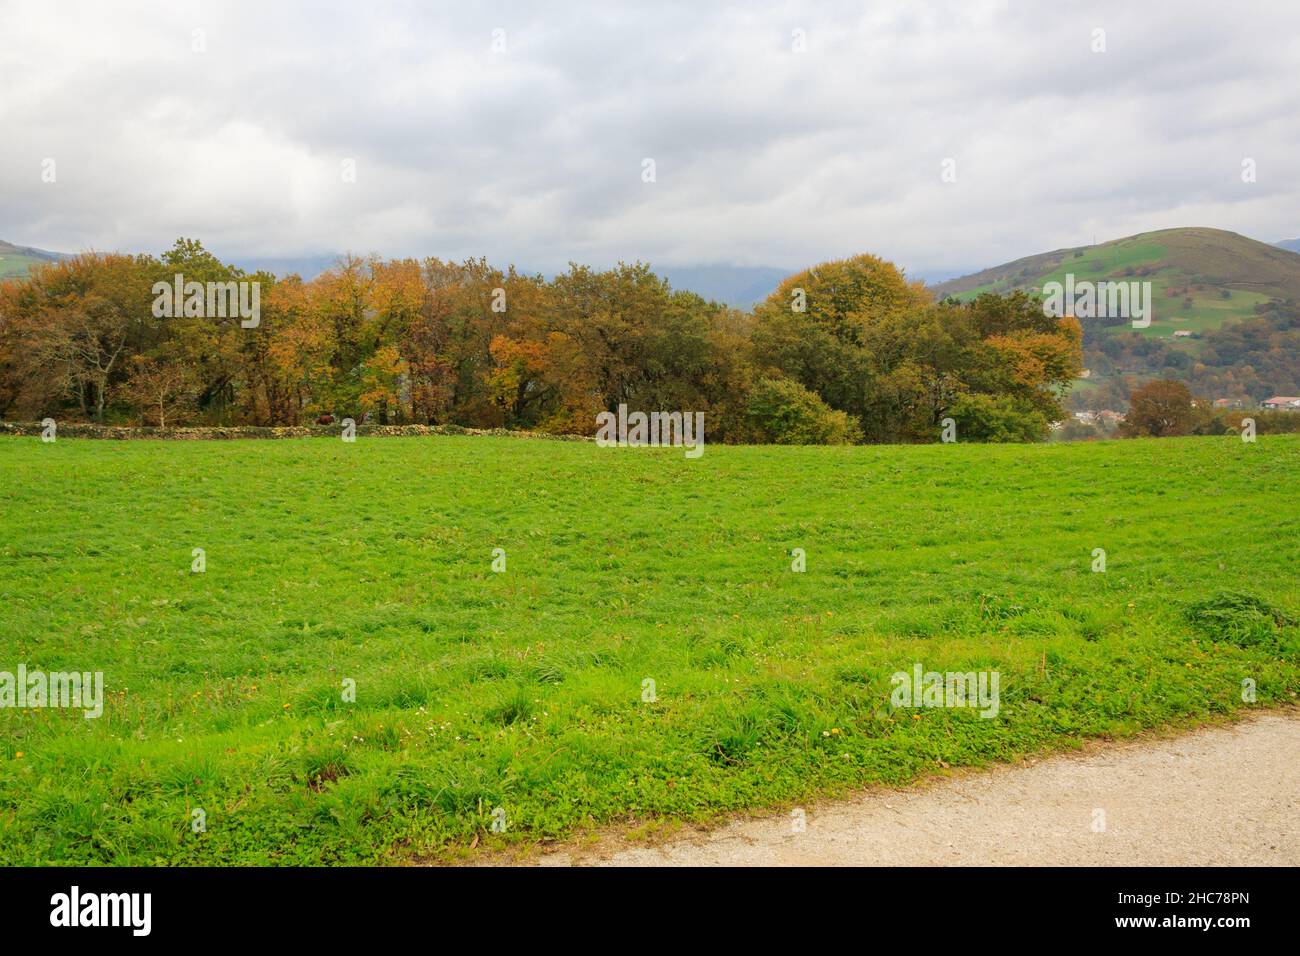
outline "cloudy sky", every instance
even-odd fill
[[[255,3],[182,0],[149,4],[0,0],[0,239],[50,249],[160,251],[181,235],[197,237],[228,261],[343,252],[488,258],[546,271],[573,260],[599,265],[638,258],[662,265],[721,263],[797,267],[868,250],[894,259],[914,274],[964,271],[1040,251],[1177,225],[1214,225],[1268,241],[1300,236],[1300,2],[1000,2],[618,3]],[[1254,160],[1255,182],[1242,182],[1246,159]]]

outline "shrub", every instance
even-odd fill
[[[1049,432],[1047,419],[1042,412],[1009,396],[997,396],[982,394],[960,395],[950,408],[950,414],[957,424],[958,440],[998,443],[1043,441]]]
[[[746,416],[759,441],[778,444],[850,444],[861,440],[861,430],[857,420],[845,413],[831,408],[817,395],[793,380],[767,378],[759,381],[751,391],[746,408]]]
[[[1106,437],[1103,431],[1095,425],[1090,423],[1081,421],[1072,418],[1063,424],[1055,436],[1060,441],[1085,441],[1102,439]]]

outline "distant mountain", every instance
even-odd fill
[[[655,269],[656,273],[667,278],[674,289],[683,289],[697,293],[704,298],[747,310],[767,298],[783,280],[798,270],[769,267],[747,267],[723,265],[663,267]],[[909,279],[921,279],[929,284],[950,279],[961,274],[956,270],[913,274],[909,269],[907,273]]]
[[[766,298],[790,272],[781,268],[720,265],[702,266],[671,266],[655,270],[658,274],[668,279],[673,288],[691,291],[706,299],[745,309]],[[249,273],[263,271],[282,277],[292,273],[309,281],[337,264],[342,254],[320,254],[298,257],[243,257],[231,261]],[[0,241],[0,277],[25,276],[33,264],[68,258],[66,254],[21,247]],[[527,274],[530,270],[520,269]]]
[[[766,298],[788,274],[788,270],[769,267],[748,267],[724,265],[703,266],[668,266],[653,269],[657,274],[668,279],[673,288],[694,292],[705,299],[745,309]],[[308,281],[337,264],[341,255],[318,255],[305,257],[263,258],[240,259],[238,264],[249,272],[263,270],[279,276],[295,273]],[[520,266],[520,272],[531,275],[533,270]]]
[[[932,289],[936,286],[967,275],[970,269],[953,269],[918,271],[905,269],[904,274],[909,281],[920,280]]]
[[[1300,253],[1300,238],[1278,242],[1274,244],[1281,248],[1294,252]]]
[[[248,258],[233,263],[248,272],[266,271],[279,277],[294,273],[307,280],[312,279],[337,263],[340,256],[323,254],[314,256],[266,258]],[[0,279],[18,276],[26,276],[33,266],[40,263],[63,260],[73,257],[69,254],[17,246],[0,239]]]
[[[243,258],[238,261],[230,260],[232,265],[236,265],[248,273],[263,271],[281,278],[290,274],[296,274],[306,281],[310,281],[336,264],[343,256],[322,254],[313,256],[258,258]]]
[[[767,297],[790,271],[769,267],[747,267],[723,265],[705,266],[670,266],[654,268],[655,272],[669,281],[673,288],[694,292],[705,299],[745,309]],[[308,281],[335,265],[341,256],[335,255],[322,255],[313,257],[253,259],[240,260],[239,264],[248,271],[264,270],[280,276],[293,272]],[[532,270],[520,266],[521,273],[532,274]]]
[[[934,294],[967,299],[981,292],[1040,291],[1048,281],[1064,282],[1066,274],[1072,273],[1076,281],[1127,280],[1151,281],[1154,298],[1154,322],[1143,334],[1158,338],[1171,338],[1175,331],[1204,332],[1252,315],[1256,305],[1275,298],[1300,300],[1300,254],[1230,232],[1200,227],[1171,229],[1145,233],[1095,245],[1062,249],[1026,257],[933,286]],[[1118,332],[1132,327],[1122,319],[1109,324]]]
[[[59,261],[71,257],[66,254],[27,247],[18,246],[0,239],[0,279],[27,275],[33,265],[38,263]]]
[[[702,266],[669,266],[653,269],[656,273],[668,279],[673,288],[694,292],[705,299],[745,309],[766,298],[791,271],[772,267],[753,267],[722,265]]]

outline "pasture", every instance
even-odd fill
[[[1264,436],[1249,445],[1234,437],[1016,446],[722,447],[687,460],[680,449],[600,448],[590,443],[479,437],[252,440],[196,442],[0,439],[0,670],[103,672],[106,699],[98,720],[68,708],[0,708],[0,864],[286,864],[448,861],[495,846],[573,837],[602,824],[638,829],[799,801],[996,761],[1292,702],[1300,688],[1300,496],[1295,492],[1300,436]],[[894,708],[890,674],[925,670],[999,672],[1001,708],[991,720],[968,708]]]

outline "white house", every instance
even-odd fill
[[[1265,400],[1261,404],[1262,408],[1268,410],[1300,410],[1300,397],[1276,396]]]

